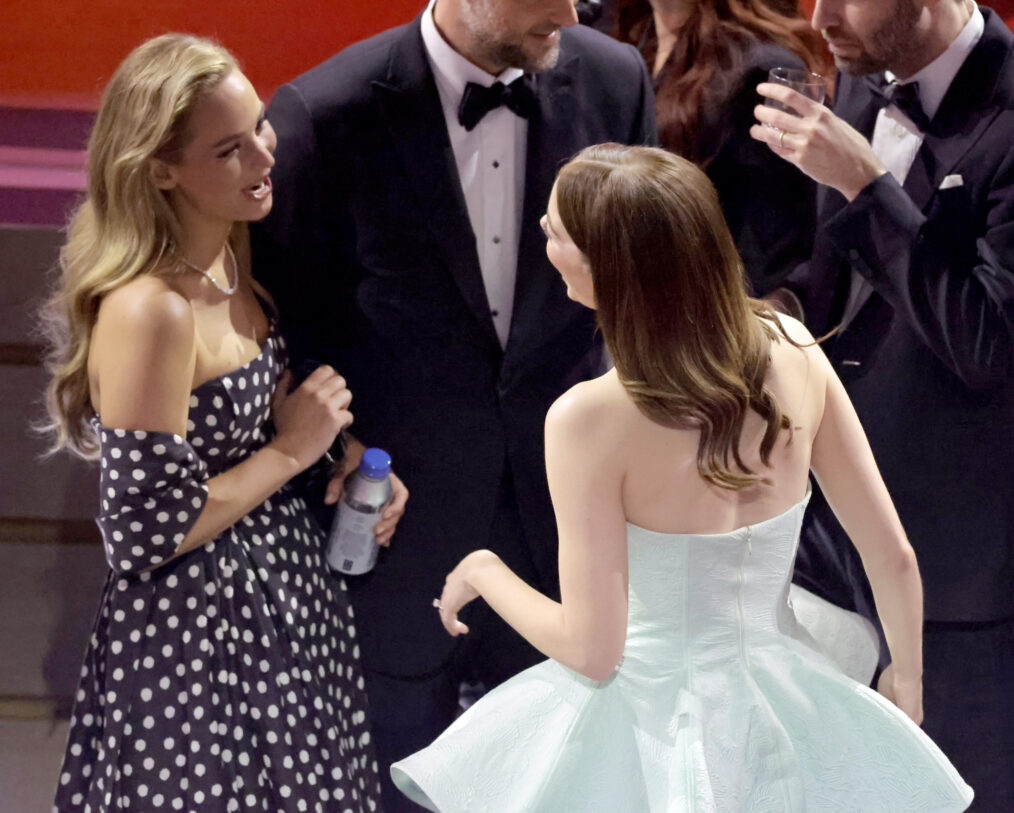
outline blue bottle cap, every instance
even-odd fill
[[[389,475],[391,467],[391,459],[389,454],[381,448],[367,448],[362,456],[359,468],[364,475],[373,479],[383,479]]]

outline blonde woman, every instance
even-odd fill
[[[414,800],[436,811],[703,812],[961,811],[971,802],[971,790],[921,730],[921,584],[916,562],[843,386],[803,325],[744,295],[743,269],[710,181],[689,161],[658,149],[604,145],[586,149],[561,170],[544,219],[548,254],[574,300],[594,309],[616,369],[595,380],[578,384],[554,403],[545,421],[547,470],[559,531],[560,603],[528,587],[489,550],[470,554],[449,574],[439,604],[441,619],[452,636],[468,633],[458,611],[479,596],[551,660],[520,674],[481,699],[431,746],[392,766],[395,782]],[[866,565],[893,658],[876,692],[850,679],[804,641],[786,598],[811,469],[841,517]]]
[[[374,810],[379,796],[377,770],[370,744],[353,621],[344,586],[322,563],[322,534],[288,480],[318,460],[350,419],[350,395],[341,376],[322,366],[291,392],[283,342],[249,274],[245,223],[266,216],[272,205],[271,171],[275,138],[260,99],[231,56],[214,43],[171,33],[142,44],[120,65],[105,91],[90,140],[88,196],[73,218],[61,259],[62,279],[46,313],[53,343],[48,403],[57,445],[101,461],[100,527],[110,570],[86,655],[56,798],[57,810]],[[377,529],[385,542],[393,531],[403,498]]]

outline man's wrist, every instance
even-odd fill
[[[843,188],[839,189],[849,202],[853,202],[861,193],[878,179],[889,172],[885,167],[879,165],[870,168],[869,170],[858,177],[854,184],[850,185],[848,189]]]

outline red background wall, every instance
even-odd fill
[[[131,48],[147,38],[174,29],[216,38],[239,58],[248,76],[265,98],[284,81],[312,67],[346,45],[391,26],[411,20],[425,4],[424,0],[208,0],[0,0],[0,105],[86,109],[94,109],[104,83]]]
[[[4,7],[0,27],[0,105],[94,109],[102,86],[128,50],[144,39],[171,29],[213,36],[236,54],[259,91],[267,98],[280,83],[308,69],[347,44],[411,18],[426,4],[423,0],[185,0],[0,0]],[[1014,20],[1014,0],[996,0],[991,4],[1009,21]],[[814,0],[801,0],[808,12]]]

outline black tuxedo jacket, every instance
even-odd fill
[[[637,52],[583,26],[563,30],[558,66],[534,77],[540,112],[529,122],[525,184],[513,318],[505,350],[497,340],[479,268],[477,252],[435,83],[427,60],[418,20],[356,44],[277,91],[267,114],[280,139],[273,172],[275,203],[270,217],[253,232],[255,273],[274,296],[295,358],[325,359],[345,375],[354,394],[352,432],[364,442],[387,449],[412,495],[392,544],[371,575],[349,579],[368,666],[393,674],[419,674],[438,667],[453,643],[439,623],[430,599],[440,594],[444,577],[466,552],[486,546],[498,496],[512,479],[528,550],[514,552],[532,562],[545,590],[556,591],[556,530],[545,478],[543,424],[548,406],[572,384],[600,373],[604,364],[592,312],[568,300],[560,277],[545,257],[545,241],[538,224],[558,168],[579,149],[598,142],[655,143],[652,91],[643,61]]]
[[[849,205],[838,192],[821,187],[820,224],[812,261],[797,271],[791,282],[803,299],[808,324],[817,336],[840,323],[840,334],[828,346],[830,356],[857,409],[886,482],[917,555],[924,582],[927,620],[978,621],[1014,617],[1014,212],[1014,38],[996,14],[984,8],[985,33],[962,66],[934,118],[903,187],[886,175],[871,184]],[[841,76],[835,112],[870,137],[877,111],[863,78]],[[820,571],[825,558],[813,534],[804,534],[799,566],[810,569],[811,585],[831,576]],[[864,280],[857,303],[845,312],[851,269]]]

